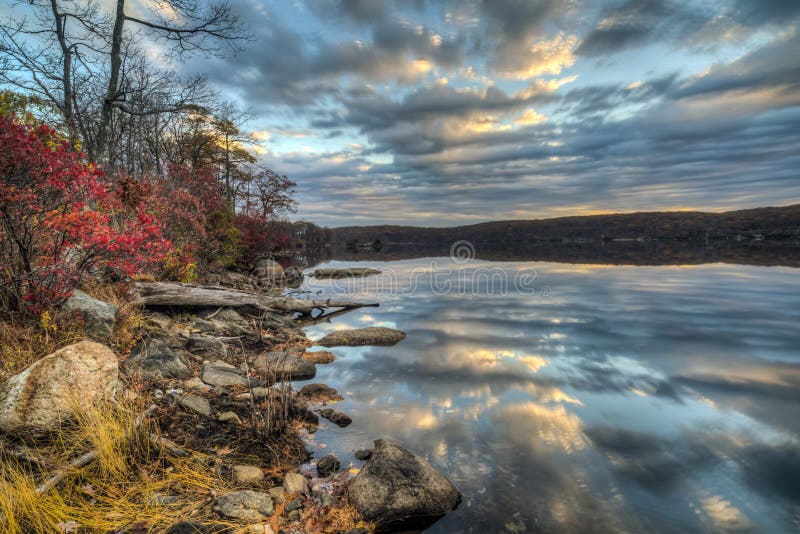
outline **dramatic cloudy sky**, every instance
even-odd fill
[[[800,0],[480,0],[466,1],[400,0],[236,0],[233,5],[251,27],[255,39],[233,58],[187,62],[183,68],[208,71],[211,83],[257,112],[250,126],[258,132],[263,161],[298,181],[299,217],[334,226],[349,224],[408,223],[419,225],[457,225],[496,219],[520,219],[595,212],[677,209],[720,210],[800,202]]]

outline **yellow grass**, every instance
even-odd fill
[[[165,456],[164,452],[154,448],[146,437],[149,431],[146,423],[137,428],[136,419],[141,411],[138,407],[108,404],[85,409],[74,426],[64,430],[49,446],[37,449],[52,466],[66,466],[72,458],[93,449],[98,451],[98,458],[86,467],[75,470],[53,489],[45,494],[38,494],[35,487],[52,473],[35,474],[27,466],[4,456],[0,460],[0,534],[62,532],[73,528],[77,532],[107,532],[135,529],[145,532],[160,532],[181,520],[201,520],[208,515],[210,504],[217,494],[230,490],[229,484],[218,476],[205,457],[199,454],[180,459]],[[157,495],[179,496],[179,503],[172,505],[161,505],[156,500]]]

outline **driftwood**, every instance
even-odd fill
[[[353,308],[378,306],[378,303],[365,303],[342,300],[338,301],[330,299],[322,300],[309,300],[290,297],[263,295],[241,291],[218,288],[211,288],[174,283],[154,282],[150,283],[136,283],[136,289],[138,294],[137,303],[144,306],[195,307],[248,307],[269,312],[299,312],[305,314],[309,314],[315,310],[322,310],[332,308]]]
[[[353,267],[349,268],[330,268],[316,269],[313,273],[314,278],[320,279],[329,278],[337,279],[344,278],[357,278],[381,274],[381,271],[373,268],[366,268]]]

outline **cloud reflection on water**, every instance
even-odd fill
[[[339,357],[333,365],[319,367],[318,380],[349,393],[340,407],[356,420],[349,429],[322,428],[317,436],[343,457],[383,435],[394,436],[448,472],[466,495],[461,508],[432,527],[431,532],[503,532],[509,529],[569,531],[650,530],[660,531],[781,530],[800,525],[800,497],[791,481],[800,479],[799,438],[800,414],[800,287],[792,269],[715,265],[685,269],[639,268],[567,269],[563,265],[529,264],[552,290],[550,297],[523,295],[432,295],[422,282],[413,296],[381,296],[381,307],[347,315],[311,329],[312,339],[332,329],[378,324],[395,325],[409,333],[405,341],[394,347],[332,349]],[[374,265],[401,278],[425,260]],[[521,270],[525,265],[496,263],[491,268]],[[314,282],[311,287],[324,290],[326,284]]]

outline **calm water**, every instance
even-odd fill
[[[465,496],[460,508],[431,527],[427,532],[715,532],[738,531],[785,532],[800,530],[800,270],[716,264],[690,267],[617,267],[530,262],[456,262],[442,258],[358,263],[383,270],[382,276],[347,282],[347,288],[333,288],[335,282],[309,280],[303,288],[328,294],[346,289],[353,298],[381,301],[380,308],[364,308],[307,329],[313,340],[334,329],[381,325],[403,329],[409,337],[395,347],[333,348],[337,361],[318,368],[317,380],[337,388],[347,399],[335,406],[355,420],[346,430],[327,423],[312,437],[312,447],[318,455],[333,453],[358,468],[351,451],[371,446],[373,439],[390,435],[449,475]],[[355,265],[332,261],[321,266]]]

